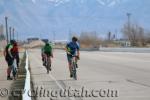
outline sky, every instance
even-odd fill
[[[136,23],[148,30],[150,29],[150,12],[149,10],[150,0],[0,0],[0,24],[4,24],[5,25],[4,17],[8,15],[8,22],[9,26],[15,27],[16,31],[21,39],[25,39],[31,37],[47,38],[52,40],[54,37],[54,33],[55,35],[55,39],[68,39],[69,35],[69,33],[74,33],[72,34],[80,35],[81,32],[97,32],[97,34],[101,37],[105,37],[110,30],[113,33],[118,35],[118,38],[121,34],[121,30],[125,22],[126,23],[127,22],[127,18],[126,13],[131,13],[131,19],[132,23]]]

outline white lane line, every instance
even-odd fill
[[[61,85],[56,79],[55,77],[50,74],[49,73],[50,76],[55,82],[58,86],[60,88],[64,91],[64,89]],[[76,99],[72,97],[68,97],[72,100],[74,100]]]
[[[50,74],[49,73],[50,76],[55,82],[58,86],[60,88],[63,90],[65,89],[58,83],[58,82],[55,77],[54,77]]]
[[[62,87],[61,85],[57,80],[52,74],[49,74],[49,76],[50,76],[52,80],[54,80],[57,86],[64,91],[63,85]],[[68,97],[72,100],[74,100],[76,99],[72,97]],[[36,59],[36,61],[39,65],[41,63]],[[34,60],[35,60],[35,59],[34,58]],[[43,68],[44,68],[44,67],[43,66]]]

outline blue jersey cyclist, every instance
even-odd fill
[[[79,46],[78,39],[77,37],[72,37],[72,41],[68,43],[67,42],[66,49],[67,56],[69,68],[70,73],[70,77],[72,77],[71,70],[72,68],[71,67],[72,55],[78,56],[75,58],[77,58],[76,61],[80,58]],[[76,66],[77,66],[77,65],[76,64]]]

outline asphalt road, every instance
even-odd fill
[[[35,49],[33,50],[29,50],[29,56],[31,72],[32,81],[34,86],[34,90],[37,90],[36,99],[39,100],[150,100],[150,54],[148,53],[132,53],[122,52],[124,53],[118,52],[103,52],[97,51],[91,52],[81,51],[81,58],[79,62],[78,63],[79,66],[77,74],[78,74],[78,80],[76,81],[70,78],[69,75],[69,70],[67,66],[67,59],[64,51],[59,50],[55,50],[54,52],[54,56],[52,64],[52,70],[50,74],[46,74],[46,69],[42,65],[40,51],[39,49]],[[63,93],[64,93],[65,91],[65,95],[59,95]],[[67,97],[62,97],[62,96],[66,96]]]

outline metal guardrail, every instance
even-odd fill
[[[25,86],[24,87],[25,93],[23,95],[23,100],[31,100],[31,96],[29,96],[29,92],[31,89],[31,84],[30,83],[31,79],[30,78],[29,65],[28,52],[26,50],[25,54],[26,52],[26,66],[25,64],[26,73]]]
[[[100,51],[105,52],[129,52],[142,53],[150,53],[150,48],[131,48],[133,47],[129,48],[105,48],[103,47],[99,49]]]

